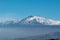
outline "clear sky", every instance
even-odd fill
[[[60,20],[60,0],[0,0],[0,20],[3,21],[7,20],[18,19],[16,20],[21,19],[22,19],[28,16],[32,15],[35,16],[33,15],[37,16],[41,16],[47,18],[51,19],[49,18],[53,19]]]

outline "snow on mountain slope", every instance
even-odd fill
[[[47,25],[60,25],[60,21],[53,20],[51,19],[47,19],[42,17],[36,16],[30,16],[20,21],[21,23],[28,24],[33,24],[31,23],[35,24],[39,23]]]
[[[31,24],[38,24],[51,25],[60,25],[60,21],[49,19],[44,18],[39,16],[28,16],[28,17],[21,20],[15,20],[7,21],[0,24],[5,24],[3,25],[7,24],[5,25],[12,24],[17,24],[15,23],[22,24],[28,24],[26,25]]]
[[[27,24],[38,22],[36,23],[42,23],[47,20],[44,20],[46,19],[38,16],[37,16],[30,16],[26,18],[22,20],[21,19],[21,23],[26,23],[24,24],[28,23]]]

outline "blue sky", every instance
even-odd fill
[[[35,16],[33,15],[40,16],[44,17],[47,18],[51,19],[49,18],[53,19],[60,20],[60,0],[0,0],[0,21],[10,20],[14,19],[18,19],[16,20],[21,19],[22,19],[28,16],[32,15]]]

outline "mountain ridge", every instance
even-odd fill
[[[25,23],[29,24],[34,22],[35,23],[36,22],[41,23],[47,25],[60,25],[60,21],[52,20],[53,19],[48,19],[38,16],[29,16],[26,18],[21,20],[21,23],[24,23],[27,24]]]
[[[60,25],[60,21],[49,19],[43,18],[45,17],[35,16],[29,16],[21,20],[17,20],[16,22],[16,20],[3,22],[2,24],[16,24],[14,23],[23,24],[28,24],[26,25],[31,24],[38,24],[51,25]]]

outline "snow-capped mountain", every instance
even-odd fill
[[[7,21],[0,24],[4,24],[6,25],[11,24],[15,25],[14,24],[16,25],[17,24],[28,24],[26,25],[31,24],[38,24],[51,25],[60,25],[60,21],[49,19],[44,18],[39,16],[28,16],[28,17],[21,20],[17,20]]]
[[[35,24],[39,23],[47,25],[60,25],[60,21],[53,20],[51,19],[47,19],[42,17],[36,16],[29,16],[26,18],[21,20],[20,23],[27,24]]]

